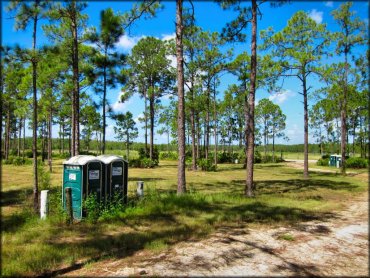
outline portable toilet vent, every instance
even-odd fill
[[[73,217],[76,219],[81,219],[83,215],[82,204],[84,199],[91,194],[96,194],[98,201],[104,200],[103,183],[102,176],[103,166],[102,162],[94,156],[86,155],[73,156],[68,160],[63,162],[63,181],[62,200],[64,209],[66,208],[65,193],[65,188],[70,187],[72,190],[72,201]]]
[[[115,194],[119,194],[119,196],[123,198],[124,203],[127,203],[127,195],[128,173],[128,162],[123,159],[122,157],[114,155],[101,155],[97,157],[103,162],[103,181],[105,192],[105,201],[109,201],[113,198]]]

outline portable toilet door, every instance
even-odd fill
[[[68,161],[63,162],[64,166],[63,183],[63,206],[65,209],[65,187],[72,187],[72,207],[75,219],[81,219],[83,215],[83,211],[82,206],[83,201],[87,196],[92,194],[96,194],[98,202],[102,200],[103,196],[102,191],[102,164],[100,160],[93,156],[84,155],[81,155],[70,158]]]
[[[65,189],[70,186],[72,194],[72,201],[73,219],[82,219],[82,211],[83,189],[83,183],[82,166],[76,165],[66,164],[64,161],[63,170],[62,196],[63,207],[66,211],[66,206]]]
[[[121,157],[114,155],[102,155],[97,157],[105,164],[104,171],[105,175],[104,178],[104,182],[106,190],[106,201],[110,200],[115,194],[120,194],[123,198],[124,203],[127,203],[127,185],[128,167],[128,163]]]

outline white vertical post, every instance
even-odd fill
[[[137,196],[139,197],[143,197],[144,193],[144,182],[142,181],[138,181],[137,184]]]
[[[40,217],[41,219],[45,219],[47,217],[48,211],[48,194],[49,190],[43,190],[41,191],[40,204]]]

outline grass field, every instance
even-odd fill
[[[60,196],[62,169],[62,159],[54,162],[54,171],[51,175],[51,215],[48,220],[40,220],[32,214],[32,165],[21,166],[3,165],[3,183],[1,200],[2,212],[2,275],[64,274],[68,269],[81,267],[93,261],[105,258],[120,258],[130,256],[143,248],[149,252],[156,252],[179,242],[205,237],[220,226],[271,225],[293,225],[299,222],[314,219],[326,219],[333,216],[353,196],[367,190],[368,179],[365,171],[344,177],[334,173],[311,173],[311,180],[303,180],[302,170],[289,168],[282,164],[255,164],[256,197],[251,199],[243,197],[245,171],[240,165],[232,164],[219,165],[217,172],[197,172],[187,171],[187,187],[189,193],[184,196],[176,196],[177,169],[175,161],[160,161],[160,166],[154,169],[129,169],[129,194],[130,206],[100,218],[97,223],[85,221],[69,226],[65,222],[60,210]],[[134,194],[138,180],[145,181],[145,199],[137,200]]]

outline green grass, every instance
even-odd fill
[[[176,196],[176,161],[161,161],[159,167],[154,169],[129,169],[129,205],[124,209],[100,219],[94,224],[84,221],[68,227],[59,211],[62,165],[62,160],[57,160],[54,165],[51,180],[52,216],[47,220],[41,220],[32,214],[32,165],[19,166],[3,165],[2,220],[2,275],[18,275],[62,274],[71,268],[79,268],[105,258],[122,258],[131,256],[137,251],[145,249],[149,252],[160,252],[179,242],[202,239],[220,227],[233,226],[295,225],[297,223],[314,219],[323,220],[335,217],[335,213],[352,197],[367,190],[367,175],[362,174],[343,177],[335,173],[311,173],[311,180],[304,180],[301,170],[288,168],[282,164],[260,164],[255,166],[256,197],[251,199],[243,197],[245,177],[245,170],[236,164],[218,165],[218,172],[199,172],[187,171],[188,195]],[[145,197],[140,200],[134,197],[138,180],[145,181]]]

